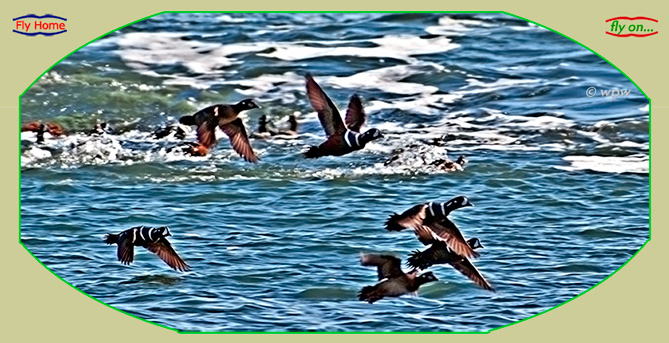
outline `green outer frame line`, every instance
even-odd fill
[[[458,331],[454,332],[388,332],[384,331],[378,332],[374,331],[334,332],[303,332],[299,331],[275,332],[258,331],[258,332],[236,331],[210,332],[183,331],[147,320],[112,306],[89,295],[62,278],[39,260],[21,241],[21,211],[19,207],[19,242],[29,254],[45,268],[59,279],[74,289],[97,302],[117,311],[150,324],[182,334],[306,334],[439,334],[487,334],[528,320],[558,308],[582,296],[601,284],[619,271],[633,259],[651,241],[651,183],[652,179],[651,166],[652,157],[651,130],[649,129],[649,203],[648,238],[644,243],[632,256],[613,272],[601,281],[567,301],[548,309],[518,321],[485,331],[475,332]],[[651,100],[643,90],[626,74],[622,70],[598,53],[581,43],[553,29],[523,17],[503,11],[451,11],[447,12],[437,11],[164,11],[136,20],[97,37],[84,44],[59,60],[37,77],[19,97],[19,127],[21,116],[21,99],[32,86],[51,69],[68,57],[91,43],[114,32],[141,21],[166,13],[442,13],[446,14],[457,13],[501,13],[532,23],[568,39],[586,49],[602,59],[612,66],[628,79],[641,93],[648,100],[649,112],[649,128],[651,124]],[[19,139],[19,202],[21,198],[21,169],[20,136]]]

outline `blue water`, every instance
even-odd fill
[[[39,79],[21,99],[22,123],[36,120],[61,123],[69,134],[35,145],[33,133],[21,134],[21,240],[46,267],[84,292],[112,306],[158,324],[185,331],[485,331],[527,318],[571,299],[607,277],[632,257],[649,237],[649,109],[647,99],[624,75],[592,52],[556,33],[502,14],[164,14],[118,30],[72,54]],[[485,292],[449,266],[431,267],[440,281],[423,286],[415,296],[385,299],[371,305],[357,300],[357,291],[376,282],[376,270],[359,265],[359,252],[391,253],[405,260],[410,251],[423,248],[410,232],[390,233],[382,228],[388,215],[427,201],[445,201],[464,194],[476,205],[450,215],[467,237],[478,237],[485,247],[475,265],[499,292]],[[263,113],[280,126],[289,114],[297,114],[301,133],[296,139],[250,140],[262,160],[256,166],[245,162],[232,151],[225,137],[208,157],[186,157],[169,149],[183,142],[173,137],[156,141],[151,132],[212,103],[232,103],[251,97],[264,108],[242,116],[251,132]],[[300,152],[322,141],[324,134],[305,96],[303,74],[309,71],[342,109],[353,92],[362,96],[370,126],[381,129],[386,137],[353,154],[305,161]],[[127,267],[116,261],[115,247],[103,244],[102,236],[138,225],[168,225],[172,231],[171,243],[194,270],[177,274],[147,250],[136,249],[136,262]],[[453,159],[463,153],[470,161],[463,172],[446,173],[429,166],[430,161],[447,156]],[[587,87],[632,91],[616,99],[586,96]],[[108,121],[115,132],[101,136],[84,135],[98,121]],[[396,154],[398,158],[386,166],[384,162]],[[196,140],[193,131],[184,141]]]

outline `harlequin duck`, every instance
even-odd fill
[[[186,142],[186,143],[166,149],[166,152],[170,153],[175,152],[179,152],[185,155],[200,157],[207,156],[209,149],[196,142]]]
[[[268,138],[277,134],[278,133],[274,127],[273,123],[267,119],[267,115],[261,115],[258,121],[258,126],[257,131],[252,133],[251,136],[252,138],[263,139]]]
[[[234,150],[247,161],[253,163],[258,161],[258,158],[251,147],[245,127],[241,118],[237,118],[241,111],[260,108],[252,99],[246,99],[236,104],[230,105],[221,104],[209,106],[189,116],[180,117],[180,124],[197,126],[197,133],[198,141],[207,151],[217,143],[215,132],[216,126],[229,136],[231,144]]]
[[[88,135],[102,135],[110,132],[111,131],[111,127],[105,122],[98,122],[94,127],[94,128],[89,131],[88,130]]]
[[[459,171],[463,171],[465,165],[468,161],[464,155],[460,155],[456,160],[457,161],[453,161],[446,159],[441,159],[433,161],[431,164],[432,165],[439,169],[450,172]]]
[[[28,131],[36,133],[36,143],[44,143],[44,133],[48,133],[55,137],[61,136],[64,133],[62,128],[60,125],[53,123],[47,123],[45,124],[40,122],[34,121],[21,126],[21,132]]]
[[[363,287],[359,294],[359,300],[365,301],[372,303],[386,297],[397,297],[406,294],[416,292],[420,286],[426,283],[439,280],[429,271],[418,276],[418,270],[414,269],[408,273],[404,273],[401,268],[401,260],[393,256],[387,255],[365,254],[361,254],[360,261],[363,266],[376,266],[379,281],[376,285]]]
[[[298,127],[299,125],[297,121],[297,117],[295,115],[291,114],[288,118],[288,122],[289,126],[287,130],[282,130],[277,133],[277,135],[286,136],[296,136],[298,133]]]
[[[447,218],[451,211],[464,207],[473,205],[465,196],[459,196],[444,203],[439,203],[431,202],[417,205],[406,211],[401,214],[394,214],[390,216],[386,223],[386,229],[390,231],[400,231],[407,228],[411,228],[417,230],[423,226],[427,226],[431,230],[453,250],[459,255],[464,257],[471,258],[478,257],[479,254],[468,245],[460,231],[454,223]]]
[[[185,139],[187,135],[190,131],[190,127],[187,126],[180,123],[173,123],[157,130],[153,132],[153,137],[156,139],[162,139],[172,135],[176,138],[181,140]]]
[[[306,87],[308,96],[311,104],[318,114],[320,122],[327,136],[327,140],[318,146],[312,146],[304,154],[305,158],[316,158],[329,155],[336,156],[344,155],[364,148],[366,144],[373,140],[383,137],[382,133],[377,129],[373,128],[363,133],[359,132],[361,127],[365,122],[366,118],[360,98],[354,94],[351,98],[348,107],[344,124],[338,110],[331,100],[316,82],[310,74],[306,74]]]
[[[407,261],[407,265],[411,267],[424,270],[435,264],[450,264],[451,266],[483,288],[490,291],[495,291],[488,281],[483,277],[470,260],[459,255],[449,248],[447,244],[433,233],[429,228],[421,225],[415,232],[419,241],[425,245],[430,247],[421,252],[417,250],[411,253]],[[483,248],[478,238],[471,238],[466,243],[473,249]]]
[[[129,265],[134,259],[134,246],[142,246],[155,254],[172,268],[178,271],[188,271],[190,268],[175,251],[166,237],[171,235],[170,229],[166,227],[153,228],[144,226],[138,226],[124,231],[118,234],[109,234],[105,236],[105,242],[109,245],[114,244],[118,245],[117,255],[119,260],[124,264]]]

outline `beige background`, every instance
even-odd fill
[[[270,11],[275,10],[359,10],[436,11],[503,10],[535,21],[560,32],[586,45],[616,65],[641,87],[652,100],[652,131],[654,154],[651,168],[656,176],[652,185],[653,205],[652,239],[638,255],[621,270],[598,287],[568,304],[532,319],[488,334],[424,336],[419,339],[458,341],[534,341],[551,342],[596,340],[601,341],[659,340],[668,336],[663,325],[667,324],[665,284],[667,264],[666,228],[657,223],[667,219],[657,209],[667,202],[666,181],[659,179],[664,165],[660,147],[667,145],[667,136],[657,134],[667,123],[667,100],[664,82],[668,32],[663,31],[667,10],[650,2],[633,1],[604,4],[589,1],[521,3],[517,1],[482,1],[476,4],[470,2],[420,1],[403,2],[342,0],[332,3],[315,3],[304,1],[246,2],[217,1],[213,2],[164,0],[154,5],[124,0],[80,4],[41,0],[20,3],[11,0],[0,5],[4,27],[0,32],[2,43],[2,82],[0,110],[7,127],[0,137],[3,157],[1,211],[4,225],[1,230],[2,286],[2,337],[18,341],[67,341],[115,342],[147,340],[165,342],[189,340],[210,341],[227,339],[297,341],[319,340],[332,342],[344,339],[358,341],[380,338],[393,343],[411,338],[404,335],[364,336],[344,337],[340,335],[278,335],[271,337],[260,335],[182,335],[135,319],[102,305],[71,288],[42,267],[19,243],[19,136],[18,97],[40,74],[78,47],[120,26],[164,10],[217,11],[252,10]],[[67,17],[67,33],[51,37],[29,37],[13,33],[12,18],[29,13],[51,14]],[[659,34],[646,38],[617,38],[605,34],[605,20],[617,16],[647,16],[660,20],[656,27]]]

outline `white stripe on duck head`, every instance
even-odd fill
[[[466,197],[462,196],[458,196],[446,202],[439,203],[433,202],[428,203],[428,212],[432,217],[443,218],[447,217],[452,211],[460,208],[473,205]]]

